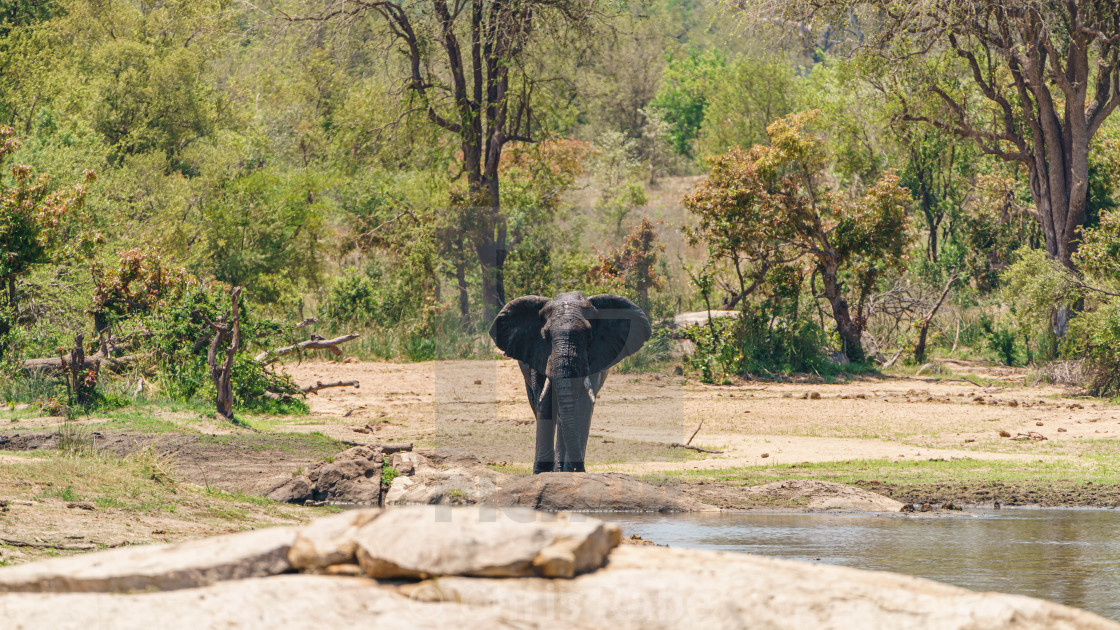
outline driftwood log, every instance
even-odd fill
[[[337,356],[342,356],[342,351],[336,346],[359,338],[360,334],[352,333],[332,339],[319,339],[315,338],[292,345],[260,353],[254,358],[258,362],[266,365],[273,362],[281,356],[303,351],[325,349],[330,351]]]
[[[99,362],[102,369],[107,369],[111,371],[120,371],[139,360],[141,355],[129,355],[118,357],[107,357],[99,353],[84,356],[82,363],[82,369],[93,369]],[[69,369],[71,364],[68,356],[54,357],[31,359],[25,360],[22,367],[24,371],[41,373],[48,372],[56,372]]]
[[[389,455],[398,452],[411,452],[413,449],[413,443],[396,444],[362,442],[347,440],[339,440],[344,444],[348,446],[363,446],[373,448],[377,448],[381,450],[383,455]]]
[[[340,381],[328,383],[317,381],[315,385],[301,388],[305,394],[309,394],[316,393],[323,389],[339,387],[351,387],[360,388],[359,381],[353,380],[349,381]]]

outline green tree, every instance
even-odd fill
[[[467,189],[463,229],[471,239],[481,270],[483,303],[490,318],[506,302],[503,272],[508,251],[508,217],[502,212],[499,169],[504,146],[511,141],[531,140],[539,135],[535,109],[534,90],[544,78],[534,58],[541,38],[573,36],[588,26],[596,11],[595,3],[585,0],[544,1],[474,0],[465,5],[450,5],[444,0],[411,0],[370,3],[348,0],[335,0],[310,19],[322,21],[341,16],[372,15],[386,27],[394,51],[403,53],[407,68],[402,77],[426,120],[457,138]]]
[[[96,178],[92,171],[86,171],[85,181],[61,188],[54,188],[49,174],[44,173],[35,178],[29,166],[17,163],[10,166],[10,181],[0,180],[0,282],[7,284],[9,308],[18,307],[16,279],[36,265],[51,261],[53,256],[75,243],[66,241],[66,223],[83,204],[88,190],[87,186]],[[0,167],[4,166],[19,147],[19,141],[11,127],[0,127]]]
[[[724,67],[714,71],[704,98],[701,123],[696,133],[696,150],[701,157],[722,153],[733,146],[748,147],[766,141],[766,127],[777,118],[788,114],[796,108],[798,92],[793,70],[787,63],[773,59],[744,57],[735,60]]]
[[[673,146],[679,154],[689,157],[694,156],[693,143],[699,133],[705,117],[705,112],[708,102],[708,94],[717,75],[728,64],[721,51],[692,49],[686,55],[670,57],[662,77],[661,85],[649,106],[657,110],[664,121],[668,123]]]
[[[1010,3],[999,0],[964,1],[918,0],[800,0],[793,2],[750,2],[761,19],[799,25],[853,26],[860,41],[857,49],[874,80],[901,105],[900,121],[926,124],[974,143],[980,152],[1017,165],[1027,172],[1032,200],[1049,255],[1072,268],[1080,228],[1086,223],[1090,143],[1120,102],[1120,7],[1115,2],[1022,0]]]
[[[854,362],[865,359],[861,338],[864,322],[862,305],[885,273],[901,267],[910,238],[906,213],[910,193],[900,185],[897,175],[889,171],[859,198],[828,188],[826,175],[830,156],[822,139],[806,130],[817,114],[816,110],[783,117],[767,127],[770,145],[757,145],[748,152],[738,148],[710,159],[709,178],[685,200],[685,206],[700,219],[696,234],[705,241],[708,234],[724,239],[731,221],[739,233],[737,244],[746,255],[758,260],[807,261],[821,281],[820,294],[828,301],[845,354]],[[855,312],[853,316],[849,298],[854,298]]]

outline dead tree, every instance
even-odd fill
[[[926,353],[926,347],[928,331],[935,315],[943,304],[953,285],[959,277],[958,273],[954,272],[950,277],[937,301],[920,323],[918,340],[915,349],[915,362],[920,364],[924,362]]]
[[[209,319],[200,311],[194,311],[196,315],[202,318],[215,333],[211,339],[207,356],[207,362],[211,377],[215,385],[217,413],[227,419],[233,420],[232,370],[234,359],[240,348],[240,333],[239,300],[242,287],[234,287],[231,292],[231,310],[228,316],[220,316],[216,322]],[[219,364],[219,353],[221,346],[229,342],[224,352],[224,356]]]
[[[74,402],[80,405],[88,403],[100,370],[100,357],[95,355],[87,359],[84,352],[84,335],[80,333],[75,336],[73,350],[67,355],[60,357],[59,364],[66,379]]]

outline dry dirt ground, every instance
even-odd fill
[[[671,373],[610,374],[596,407],[587,454],[588,470],[625,472],[681,485],[701,500],[726,507],[760,506],[741,490],[742,486],[789,478],[820,478],[865,487],[906,502],[1120,506],[1120,407],[1061,387],[1028,383],[1028,371],[948,359],[915,375],[858,377],[838,384],[811,380],[706,385]],[[530,470],[534,425],[516,362],[506,361],[459,361],[410,364],[313,362],[286,366],[298,383],[358,379],[360,388],[324,390],[309,399],[310,417],[275,426],[274,430],[313,431],[351,441],[391,442],[410,441],[419,445],[462,448],[513,472]],[[702,453],[669,446],[692,439],[691,445],[722,452]]]
[[[1032,462],[1059,461],[1094,452],[1120,437],[1120,409],[1104,401],[1075,397],[1060,387],[1021,385],[1023,370],[994,370],[955,361],[954,377],[869,377],[841,384],[749,382],[715,386],[665,374],[610,374],[596,406],[587,457],[589,470],[647,473],[870,459],[962,458]],[[515,361],[458,361],[412,364],[315,362],[286,366],[298,383],[358,379],[360,388],[329,389],[309,397],[311,416],[275,426],[273,430],[319,432],[345,440],[377,442],[412,441],[422,445],[455,446],[478,453],[480,457],[529,468],[535,427]],[[699,426],[692,444],[723,453],[698,453],[668,446],[674,442],[686,442]]]
[[[610,375],[596,405],[587,457],[589,472],[622,472],[680,486],[699,500],[727,507],[775,507],[773,497],[756,497],[743,488],[785,479],[820,479],[860,486],[905,502],[931,502],[1117,506],[1120,500],[1120,407],[1054,386],[1026,385],[1026,371],[945,361],[939,374],[858,377],[844,383],[740,381],[730,385],[705,385],[672,372]],[[412,442],[418,447],[449,447],[467,451],[506,473],[528,473],[535,429],[516,362],[505,360],[406,364],[315,361],[285,366],[299,384],[357,379],[359,388],[328,389],[309,397],[310,414],[286,417],[247,417],[237,426],[194,410],[150,404],[72,422],[95,456],[73,456],[57,449],[62,419],[39,417],[33,409],[10,408],[7,421],[0,413],[0,564],[41,556],[140,542],[181,539],[237,529],[303,521],[323,509],[273,504],[256,496],[274,482],[357,442]],[[670,446],[691,439],[691,444],[720,453],[704,453]]]

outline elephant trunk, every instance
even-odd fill
[[[584,468],[585,452],[593,406],[593,400],[585,378],[562,378],[555,380],[553,386],[558,436],[559,463],[562,471],[582,472]]]

